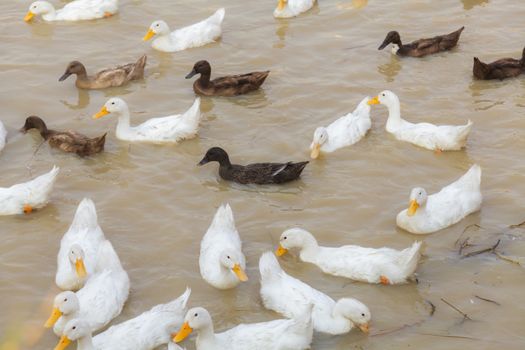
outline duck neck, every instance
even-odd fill
[[[47,21],[51,21],[55,19],[57,15],[56,16],[56,11],[53,5],[49,4],[48,11],[48,12],[43,15],[42,16],[43,19]]]
[[[85,336],[77,340],[77,350],[95,350],[93,343],[92,335],[90,334],[89,334]]]
[[[116,132],[117,136],[120,134],[125,133],[130,130],[130,116],[129,107],[125,106],[123,110],[121,112],[119,116]]]
[[[400,113],[400,104],[398,99],[391,104],[387,105],[388,110],[389,114],[388,119],[386,125],[386,130],[390,132],[394,131],[398,128],[402,121]]]
[[[303,261],[310,262],[314,262],[316,258],[319,248],[318,244],[314,237],[310,235],[308,235],[304,237],[303,244],[301,249],[300,256]]]
[[[221,168],[230,168],[232,165],[229,159],[229,156],[226,154],[218,160],[219,163]]]
[[[210,69],[205,69],[205,70],[200,72],[200,76],[198,80],[200,85],[204,87],[206,87],[210,84],[211,72],[211,67],[207,67]]]
[[[88,81],[89,79],[87,73],[87,72],[84,66],[83,65],[80,69],[80,70],[76,75],[77,82],[81,82]]]
[[[201,348],[202,347],[208,347],[207,344],[211,344],[209,346],[216,343],[216,337],[214,331],[213,325],[211,324],[210,324],[198,330],[198,335],[196,341],[197,345],[197,349]]]

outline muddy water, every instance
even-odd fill
[[[194,289],[190,305],[210,308],[218,331],[240,323],[270,320],[280,316],[263,309],[258,294],[258,259],[261,253],[274,247],[282,230],[297,225],[312,231],[323,245],[353,244],[404,248],[418,238],[425,241],[425,255],[418,270],[419,284],[385,287],[356,283],[326,275],[290,256],[281,260],[286,271],[336,298],[353,296],[367,303],[373,314],[372,336],[355,331],[342,337],[315,336],[312,349],[523,349],[525,342],[525,307],[522,302],[525,279],[523,268],[487,254],[460,260],[456,241],[469,237],[475,251],[502,239],[498,251],[519,257],[525,255],[524,229],[507,227],[524,220],[525,77],[501,82],[476,82],[470,75],[473,55],[487,61],[521,54],[524,3],[512,0],[380,1],[324,0],[306,15],[290,20],[274,20],[272,1],[243,0],[143,1],[121,0],[121,14],[107,20],[74,24],[24,23],[22,19],[31,1],[1,1],[0,118],[9,129],[9,142],[0,157],[0,187],[22,182],[59,164],[62,170],[49,206],[31,216],[1,217],[0,343],[20,344],[8,349],[50,349],[57,339],[41,327],[49,309],[45,302],[58,291],[53,284],[59,240],[68,227],[79,200],[88,195],[96,202],[102,227],[115,246],[131,278],[132,292],[126,307],[115,323],[132,317],[153,306],[179,296],[187,285]],[[471,118],[475,124],[465,151],[438,155],[395,140],[384,128],[387,112],[383,106],[373,108],[373,129],[362,142],[310,163],[301,180],[282,187],[245,188],[220,181],[215,165],[195,166],[209,146],[225,147],[236,162],[306,160],[313,130],[352,110],[365,95],[372,95],[384,89],[394,90],[401,97],[403,114],[408,120],[460,124]],[[175,147],[131,144],[115,139],[116,119],[110,116],[96,121],[90,118],[110,96],[121,96],[129,103],[133,121],[185,111],[194,99],[191,83],[183,78],[198,59],[209,59],[217,75],[267,69],[273,71],[261,91],[239,98],[203,98],[202,108],[205,113],[199,138]],[[484,198],[482,211],[439,233],[419,238],[395,228],[395,215],[407,205],[409,189],[419,184],[432,193],[463,174],[475,162],[483,167],[482,187]],[[229,201],[234,211],[248,261],[249,282],[232,291],[220,292],[202,282],[198,269],[199,243],[218,205]],[[158,53],[140,40],[153,20],[163,18],[174,28],[205,18],[222,5],[227,9],[221,42],[175,54]],[[69,60],[80,59],[90,71],[134,60],[146,52],[149,57],[146,80],[122,88],[79,93],[70,79],[62,83],[57,81]],[[17,134],[26,115],[39,115],[56,129],[74,129],[93,136],[109,131],[105,154],[84,160],[52,150],[35,136]],[[467,28],[455,50],[423,59],[400,59],[376,48],[389,30],[398,30],[405,41],[453,31],[463,25]],[[456,306],[474,321],[466,320],[440,298]],[[188,349],[194,349],[193,341],[186,341]],[[436,307],[432,317],[430,303]]]

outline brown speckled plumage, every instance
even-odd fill
[[[473,69],[473,73],[474,77],[481,80],[500,79],[500,80],[511,77],[515,77],[525,72],[525,47],[522,52],[522,56],[521,59],[505,58],[487,64],[482,62],[476,57],[474,57]]]

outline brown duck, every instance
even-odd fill
[[[475,78],[483,80],[498,79],[502,80],[511,77],[515,77],[521,74],[525,71],[525,47],[522,52],[522,56],[521,59],[505,58],[498,60],[488,64],[482,62],[476,57],[474,57],[473,70],[473,74]]]
[[[397,31],[392,31],[388,33],[385,39],[378,49],[381,50],[391,43],[392,45],[392,53],[402,56],[421,57],[443,51],[449,50],[456,46],[464,27],[461,28],[449,34],[437,36],[430,38],[417,40],[408,44],[402,44],[400,36]]]
[[[245,166],[241,165],[231,164],[229,157],[226,151],[219,147],[214,147],[209,149],[204,157],[198,164],[200,166],[213,161],[219,162],[219,174],[224,180],[233,181],[242,184],[280,184],[292,181],[299,178],[308,161],[293,163],[295,162],[279,163],[258,163],[250,164]]]
[[[90,139],[86,136],[73,131],[68,131],[62,132],[48,129],[44,121],[40,118],[36,116],[29,116],[26,120],[24,125],[20,131],[24,133],[32,129],[37,129],[41,135],[49,144],[52,147],[58,148],[64,152],[75,153],[82,157],[92,155],[103,151],[104,147],[106,134],[99,137]]]
[[[195,75],[200,73],[200,77],[194,82],[193,87],[196,94],[208,96],[232,96],[245,94],[258,89],[263,83],[271,71],[255,72],[239,75],[235,75],[220,77],[210,81],[211,71],[211,67],[208,61],[203,60],[196,63],[195,64],[192,71],[185,78],[189,79]]]
[[[77,87],[83,89],[101,89],[122,86],[130,82],[128,81],[142,79],[144,76],[144,70],[147,60],[147,56],[143,55],[136,63],[130,63],[125,65],[103,70],[92,76],[88,76],[85,66],[80,61],[73,61],[69,63],[65,72],[59,79],[59,81],[63,81],[73,74],[77,74],[76,85]]]

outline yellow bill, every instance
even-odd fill
[[[58,344],[56,346],[54,350],[63,350],[67,348],[71,343],[71,341],[67,336],[63,335],[60,339]]]
[[[87,276],[87,272],[83,261],[82,259],[77,259],[75,263],[75,267],[78,277],[83,278]]]
[[[152,38],[156,33],[151,29],[150,28],[144,37],[143,36],[143,41],[146,41]]]
[[[287,0],[279,0],[278,5],[278,10],[282,10],[284,9],[287,2]]]
[[[50,316],[46,322],[45,323],[44,327],[47,328],[51,328],[58,320],[62,315],[62,312],[56,307],[54,307]]]
[[[106,106],[103,106],[99,112],[93,116],[93,119],[98,119],[110,113],[107,109]]]
[[[409,216],[413,216],[416,212],[419,207],[419,205],[415,199],[414,199],[410,201],[408,210],[407,211],[407,215]]]
[[[276,252],[276,255],[280,257],[281,256],[282,256],[288,252],[288,249],[286,249],[280,245],[279,246]]]
[[[240,264],[235,264],[232,270],[235,273],[239,280],[243,282],[248,281],[248,278],[245,272],[241,267]]]
[[[369,323],[364,323],[366,324],[362,324],[358,326],[361,331],[366,334],[370,333],[369,332]]]
[[[173,341],[176,343],[180,342],[186,338],[192,333],[193,329],[190,327],[188,322],[185,322],[182,326],[178,333],[173,337]]]
[[[315,143],[311,151],[310,157],[313,159],[315,159],[319,157],[321,145],[317,143]]]
[[[369,106],[370,105],[373,105],[380,104],[380,102],[378,98],[378,96],[375,97],[371,99],[367,102]]]
[[[31,205],[28,204],[24,205],[23,210],[23,211],[25,214],[29,214],[33,212],[33,207]]]
[[[34,18],[35,14],[30,11],[29,11],[24,18],[24,21],[29,22]]]

